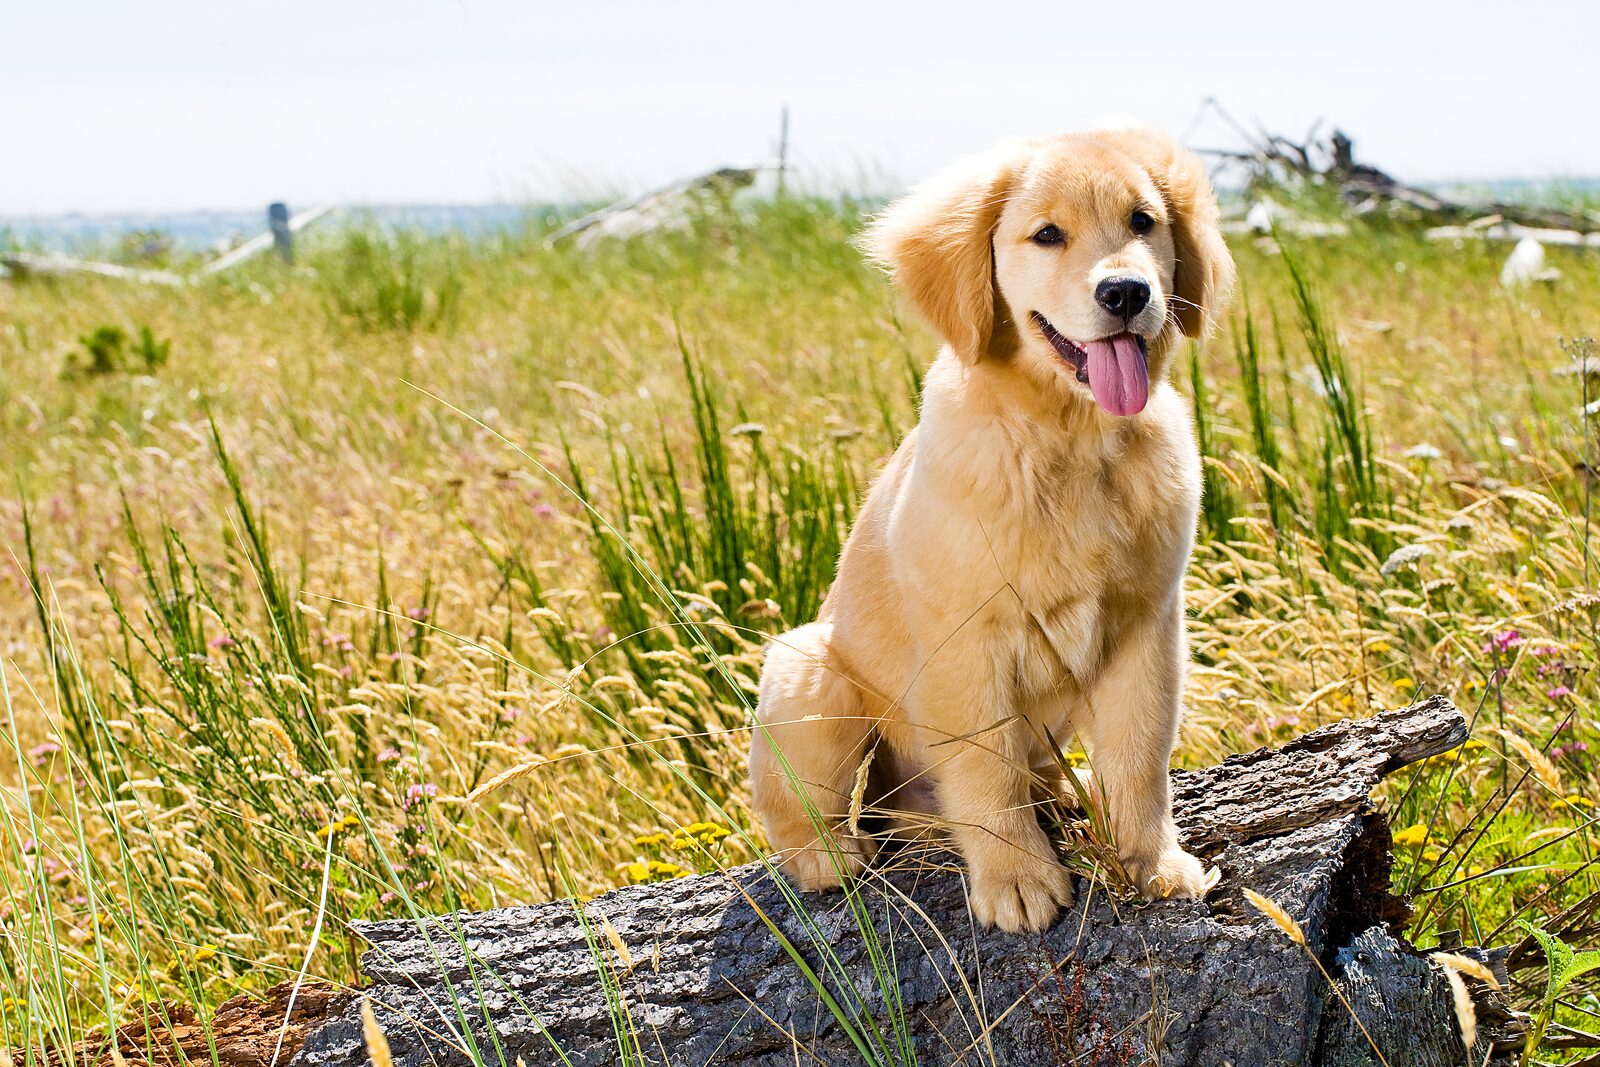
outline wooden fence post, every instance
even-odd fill
[[[282,202],[274,202],[268,205],[268,220],[273,239],[273,244],[281,259],[287,264],[293,264],[293,243],[292,232],[289,225],[289,212],[286,204]]]

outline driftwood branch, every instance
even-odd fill
[[[609,204],[568,222],[549,235],[544,242],[546,249],[576,236],[624,236],[680,225],[687,220],[687,211],[697,198],[708,196],[725,196],[751,185],[760,171],[775,170],[782,176],[788,166],[785,160],[772,163],[760,163],[748,166],[728,166]]]
[[[1210,98],[1203,108],[1217,115],[1244,147],[1199,149],[1224,165],[1242,168],[1251,186],[1262,191],[1302,182],[1315,182],[1336,189],[1355,215],[1378,210],[1396,210],[1436,226],[1459,225],[1489,217],[1513,227],[1557,231],[1569,236],[1562,243],[1582,243],[1583,236],[1600,231],[1600,214],[1489,198],[1465,197],[1424,189],[1401,181],[1380,168],[1357,158],[1354,140],[1342,130],[1334,129],[1324,138],[1319,138],[1320,119],[1300,141],[1261,129],[1249,130]],[[1463,235],[1501,240],[1505,233],[1474,230]]]
[[[171,271],[132,267],[52,253],[7,252],[0,255],[0,266],[20,277],[65,275],[86,273],[147,284],[182,286],[230,269],[274,247],[275,233],[269,230],[243,243],[188,275],[180,275]],[[299,213],[286,221],[285,228],[288,233],[296,233],[310,226],[336,209],[330,206],[322,206]]]
[[[170,271],[128,267],[116,264],[88,260],[56,253],[8,252],[0,255],[0,266],[21,277],[86,273],[149,284],[176,286],[187,284],[185,278]]]
[[[762,866],[613,891],[581,906],[567,902],[357,926],[372,946],[362,960],[379,1022],[401,1067],[468,1062],[591,1065],[627,1062],[693,1065],[855,1064],[869,1060],[944,1064],[1124,1063],[1274,1065],[1378,1063],[1362,1026],[1393,1066],[1467,1063],[1443,971],[1403,942],[1406,903],[1390,893],[1390,830],[1368,795],[1386,774],[1462,743],[1467,726],[1449,701],[1437,697],[1403,711],[1324,727],[1279,749],[1231,758],[1219,766],[1173,776],[1184,845],[1221,868],[1223,879],[1206,900],[1122,904],[1079,880],[1079,901],[1044,937],[1012,936],[973,928],[958,865],[924,859],[864,879],[854,915],[841,892],[806,896],[803,916]],[[359,1016],[353,1005],[311,1035],[295,1059],[298,1067],[351,1067],[368,1062]],[[1482,987],[1473,1063],[1498,1062],[1520,1041],[1520,1021]],[[1244,900],[1248,887],[1282,905],[1306,934],[1304,950]],[[791,956],[790,947],[819,975],[856,1034],[840,1023]],[[1339,979],[1350,1008],[1334,997],[1310,952]],[[880,949],[875,967],[858,917],[865,914]]]

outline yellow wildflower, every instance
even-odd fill
[[[1483,743],[1474,739],[1470,739],[1460,745],[1423,760],[1419,766],[1424,769],[1446,768],[1469,759],[1471,753],[1486,748]]]
[[[639,847],[653,847],[666,844],[670,839],[669,835],[664,832],[657,831],[653,833],[634,838],[634,844]]]
[[[730,835],[729,829],[718,824],[709,822],[696,822],[687,828],[689,833],[704,844],[712,844]]]
[[[1397,690],[1408,691],[1415,689],[1417,683],[1412,679],[1408,677],[1403,677],[1396,680],[1393,684]]]
[[[674,849],[683,850],[696,846],[709,847],[729,835],[730,831],[718,824],[707,822],[697,822],[673,831],[671,844]]]
[[[655,860],[633,862],[624,866],[621,870],[630,882],[641,883],[667,880],[685,875],[689,871],[676,864]]]
[[[331,822],[317,829],[316,838],[325,838],[360,825],[360,817],[353,813]]]
[[[217,946],[209,945],[204,945],[193,953],[193,961],[196,963],[204,963],[216,956],[218,952]]]
[[[1395,845],[1405,847],[1418,847],[1424,844],[1428,839],[1428,827],[1424,824],[1419,823],[1393,833],[1393,841]]]

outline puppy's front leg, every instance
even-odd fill
[[[1181,614],[1175,608],[1134,626],[1122,636],[1087,695],[1087,705],[1077,725],[1090,753],[1095,783],[1103,789],[1120,858],[1136,886],[1150,896],[1198,897],[1204,893],[1205,873],[1200,861],[1180,848],[1171,809],[1169,764],[1181,715],[1181,682],[1187,654]]]
[[[1037,819],[1032,801],[1031,740],[1027,723],[1015,713],[1010,693],[999,674],[999,665],[1011,661],[977,640],[950,640],[924,665],[912,695],[912,716],[929,750],[941,813],[970,872],[972,911],[981,923],[1010,932],[1044,930],[1052,923],[1060,907],[1072,903],[1072,884]]]

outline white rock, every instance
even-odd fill
[[[1514,287],[1525,285],[1537,281],[1553,281],[1560,278],[1559,269],[1545,267],[1545,247],[1535,238],[1523,237],[1517,244],[1503,266],[1501,280],[1502,286]]]
[[[1272,232],[1274,220],[1282,215],[1282,209],[1273,201],[1269,198],[1264,198],[1252,204],[1245,217],[1246,226],[1258,233],[1265,234]]]

